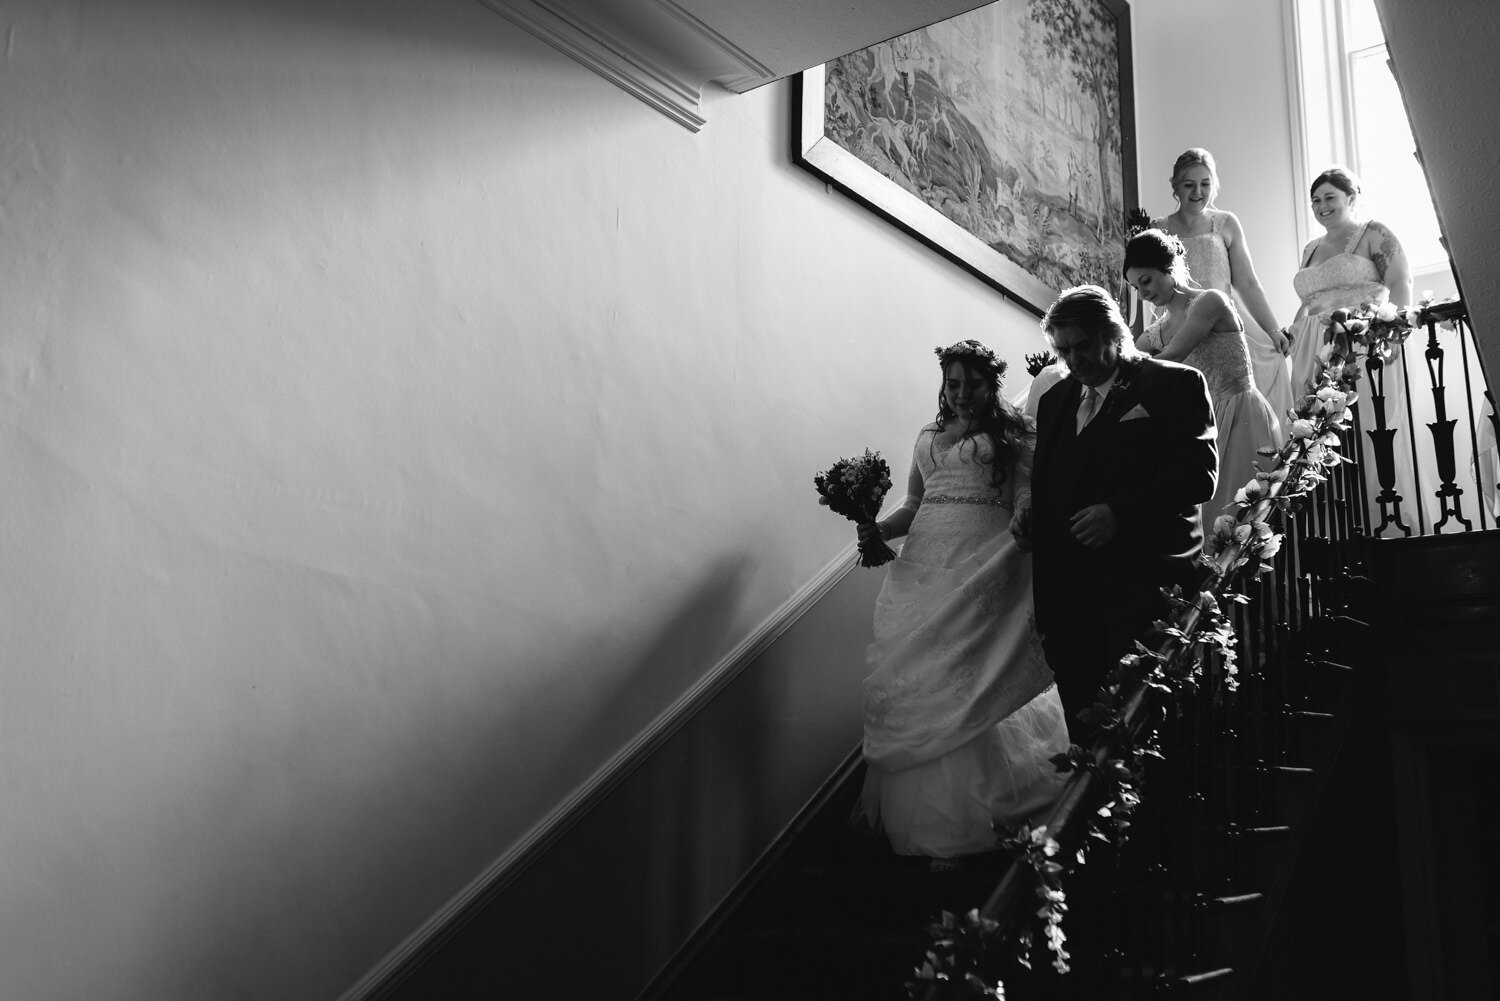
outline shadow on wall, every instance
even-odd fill
[[[575,786],[604,763],[582,759],[600,741],[589,730],[614,730],[639,712],[640,691],[686,690],[719,659],[742,587],[742,561],[726,558],[705,569],[685,600],[661,621],[651,642],[619,654],[631,662],[607,674],[614,684],[592,716],[550,715],[547,696],[444,713],[464,692],[414,707],[393,706],[403,733],[418,735],[405,754],[394,744],[380,748],[380,758],[340,737],[345,719],[300,717],[273,722],[301,734],[327,732],[322,756],[310,759],[269,747],[264,760],[212,759],[195,761],[196,784],[176,793],[204,815],[239,817],[231,843],[187,844],[182,830],[164,826],[154,836],[200,856],[195,881],[177,889],[163,914],[144,913],[129,950],[142,968],[158,972],[127,980],[136,992],[150,988],[172,997],[331,998],[358,981],[399,943],[513,847],[517,834],[555,803],[531,810],[530,800]],[[748,811],[765,793],[756,787],[767,726],[757,719],[775,708],[746,706],[747,716],[730,727],[695,735],[696,749],[671,759],[673,771],[646,798],[662,808],[606,820],[631,852],[646,843],[653,857],[621,860],[590,846],[581,857],[561,851],[570,884],[566,896],[544,892],[535,928],[570,937],[569,925],[587,926],[588,897],[621,877],[632,881],[631,900],[654,895],[654,873],[681,868],[687,856],[705,851],[697,815],[705,786]],[[515,746],[515,720],[536,715],[577,735],[542,749]],[[596,626],[565,662],[579,664],[610,650],[613,628]],[[315,817],[298,816],[292,786],[308,784],[325,789],[326,808]],[[268,806],[261,773],[280,767],[286,775],[285,811]],[[440,734],[447,758],[437,759],[420,742],[424,734]],[[715,813],[709,823],[739,828],[741,818]],[[691,894],[690,886],[666,891]]]
[[[700,915],[706,905],[698,880],[707,877],[711,885],[724,885],[713,865],[719,830],[741,841],[748,814],[764,799],[765,741],[774,731],[775,704],[737,698],[735,718],[704,728],[693,718],[654,755],[649,770],[621,772],[587,791],[568,813],[547,818],[553,826],[506,864],[496,881],[470,903],[461,920],[470,921],[450,947],[475,952],[479,968],[526,961],[516,946],[534,934],[559,942],[572,941],[575,933],[590,935],[588,912],[606,900],[651,901],[667,915]],[[599,742],[598,731],[618,730],[620,720],[639,718],[644,692],[687,691],[719,660],[742,588],[742,560],[725,558],[706,569],[686,600],[656,628],[654,640],[631,653],[629,667],[609,673],[616,686],[595,703],[603,708],[590,718],[568,721],[574,737],[546,758],[516,754],[505,734],[494,733],[474,747],[471,760],[483,763],[449,791],[447,807],[458,817],[484,806],[504,812],[505,789],[550,773],[567,774]],[[371,861],[367,868],[372,879],[388,867],[409,871],[443,855],[448,846],[447,831],[434,830],[428,843],[411,845],[407,857]],[[499,895],[506,896],[505,915],[529,915],[525,928],[487,925],[482,912]],[[496,842],[489,856],[460,874],[463,880],[446,891],[455,894],[513,846]],[[581,645],[589,658],[610,647],[607,636]],[[616,934],[629,938],[641,933],[645,920]],[[465,977],[466,986],[477,987],[471,969]],[[742,859],[725,857],[724,862],[742,867]],[[404,781],[421,783],[426,777],[413,774]],[[723,890],[708,890],[710,905]],[[456,996],[448,984],[438,996]],[[614,791],[619,784],[629,787],[623,796]]]
[[[408,978],[366,998],[384,1001],[480,1001],[496,997],[589,997],[604,1001],[629,1001],[639,993],[855,747],[863,727],[859,694],[871,606],[884,574],[850,573],[760,656],[542,853],[527,861],[472,920],[404,971]]]

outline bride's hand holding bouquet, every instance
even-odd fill
[[[820,496],[819,502],[858,524],[860,567],[878,567],[895,558],[895,552],[888,546],[876,520],[883,500],[891,486],[889,467],[878,453],[865,449],[863,455],[850,459],[840,458],[826,471],[814,477],[815,486]]]

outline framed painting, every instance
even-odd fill
[[[1065,287],[1091,282],[1120,293],[1126,215],[1137,206],[1129,7],[1125,0],[1002,0],[842,57],[798,75],[794,160],[953,260],[1039,316]]]

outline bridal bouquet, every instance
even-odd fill
[[[814,483],[820,497],[820,503],[860,525],[873,524],[879,512],[882,500],[891,487],[889,468],[878,452],[873,453],[867,448],[861,456],[850,459],[840,458],[826,471],[815,476]],[[859,565],[863,567],[879,567],[895,558],[895,553],[878,534],[868,541],[862,539],[859,545],[860,558]]]

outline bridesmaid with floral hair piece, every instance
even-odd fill
[[[1219,290],[1194,288],[1186,280],[1185,254],[1181,240],[1154,228],[1132,236],[1125,251],[1124,276],[1140,295],[1157,310],[1157,319],[1138,339],[1135,346],[1164,360],[1180,362],[1204,373],[1214,407],[1219,465],[1217,489],[1203,511],[1203,522],[1209,525],[1230,506],[1237,491],[1254,478],[1260,449],[1281,444],[1281,427],[1269,404],[1255,386],[1243,323],[1229,297]]]
[[[1171,183],[1178,210],[1153,222],[1154,227],[1180,239],[1184,247],[1187,265],[1194,285],[1238,296],[1254,324],[1245,324],[1245,337],[1251,358],[1256,386],[1269,402],[1278,421],[1284,421],[1294,402],[1287,358],[1291,346],[1285,328],[1278,325],[1254,266],[1243,227],[1235,214],[1214,205],[1220,187],[1215,161],[1209,150],[1194,147],[1183,152],[1174,162]]]

